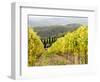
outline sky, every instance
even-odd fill
[[[65,25],[74,23],[87,25],[88,23],[88,18],[86,17],[67,17],[69,16],[63,17],[59,17],[55,16],[57,17],[51,16],[37,16],[31,15],[29,16],[28,17],[28,25],[29,27],[32,26],[32,27],[36,26],[34,27],[39,26],[43,26],[56,25]]]

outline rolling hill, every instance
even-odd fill
[[[72,31],[76,29],[80,26],[82,25],[74,23],[73,24],[61,25],[57,25],[45,26],[37,27],[33,27],[34,31],[37,32],[38,35],[42,38],[44,38],[54,36],[60,36],[64,35],[65,31],[66,32]]]

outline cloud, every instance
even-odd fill
[[[59,17],[45,16],[29,16],[29,21],[28,19],[29,23],[29,26],[43,26],[56,25],[64,25],[73,23],[84,24],[88,24],[88,18],[84,17],[66,17],[68,16],[64,17]]]

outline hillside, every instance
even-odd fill
[[[39,27],[35,27],[33,28],[35,32],[37,32],[38,35],[42,38],[44,38],[54,36],[60,36],[58,35],[62,36],[65,32],[72,31],[76,29],[81,25],[79,24],[69,24],[65,25],[57,25],[47,26],[41,27],[43,26]]]

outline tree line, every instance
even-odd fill
[[[44,44],[44,48],[47,48],[51,46],[57,39],[57,37],[55,36],[51,37],[49,37],[41,39],[42,43]]]

